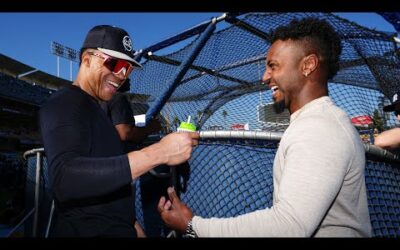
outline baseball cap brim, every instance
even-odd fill
[[[139,67],[142,68],[142,65],[132,58],[123,53],[117,51],[101,48],[96,48],[100,51],[110,56],[117,58],[126,60],[132,62],[134,65]]]

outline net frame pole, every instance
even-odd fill
[[[238,19],[235,15],[229,14],[227,14],[226,21],[227,22],[240,28],[246,31],[251,33],[256,36],[259,37],[264,40],[269,41],[271,40],[271,34],[268,34],[249,24],[242,20]]]
[[[214,17],[204,32],[202,33],[193,50],[182,62],[176,72],[175,77],[171,80],[166,89],[166,91],[155,100],[154,105],[150,107],[146,114],[146,124],[161,111],[162,108],[177,87],[189,68],[213,33],[216,27],[217,19]]]
[[[200,140],[219,139],[228,139],[257,140],[261,140],[280,141],[284,133],[285,132],[263,131],[239,131],[227,130],[209,131],[205,130],[200,132]],[[396,162],[400,162],[400,155],[391,152],[374,145],[366,143],[363,143],[366,154],[377,157],[381,159]]]
[[[35,188],[35,192],[34,209],[35,209],[34,212],[33,231],[32,236],[35,237],[37,236],[37,232],[39,215],[39,198],[40,180],[41,168],[42,156],[41,158],[42,152],[39,151],[35,154],[37,154],[36,165]]]
[[[141,51],[142,55],[146,55],[148,51],[153,53],[157,51],[177,43],[184,40],[192,37],[201,33],[209,26],[212,21],[213,23],[213,19],[212,19],[201,23],[178,34],[168,38],[160,42],[153,45],[142,50]],[[225,13],[215,19],[217,23],[224,20],[227,16],[227,13]]]

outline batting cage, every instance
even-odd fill
[[[201,135],[200,145],[196,147],[189,162],[178,168],[178,173],[153,173],[157,178],[174,177],[173,183],[178,187],[182,200],[192,208],[195,214],[205,217],[231,217],[272,206],[272,165],[279,141],[289,122],[289,114],[276,115],[271,111],[272,93],[261,81],[265,66],[266,52],[270,46],[271,33],[279,26],[287,24],[295,18],[314,17],[328,21],[340,35],[343,49],[340,58],[340,69],[335,77],[329,80],[329,95],[338,106],[347,112],[365,144],[367,161],[365,173],[370,214],[374,237],[400,237],[400,166],[398,156],[371,145],[376,134],[398,125],[394,115],[383,112],[382,107],[390,103],[391,96],[399,90],[400,68],[398,41],[395,34],[369,29],[330,13],[257,13],[237,14],[229,13],[202,23],[177,35],[137,52],[136,59],[143,61],[143,68],[135,71],[131,77],[131,95],[142,97],[131,101],[148,107],[146,119],[161,116],[166,133],[176,130],[179,124],[190,116]],[[142,209],[143,195],[139,179],[136,185],[136,212],[139,221],[146,231],[145,214]],[[186,46],[170,54],[161,54],[161,50],[186,40]],[[157,236],[168,237],[168,230],[160,229]],[[226,28],[216,29],[223,22]],[[395,17],[380,13],[391,20]]]

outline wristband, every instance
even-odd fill
[[[192,219],[188,222],[188,224],[185,232],[185,236],[189,238],[196,238],[198,237],[196,233],[193,228]]]

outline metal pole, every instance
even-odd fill
[[[134,59],[135,61],[140,62],[141,59],[143,55],[143,50],[139,50],[136,54],[135,52]]]
[[[209,25],[208,25],[206,29],[200,36],[192,52],[182,62],[176,72],[177,72],[175,76],[169,84],[166,91],[157,99],[152,107],[150,107],[146,114],[146,124],[161,111],[162,108],[177,87],[191,65],[202,49],[205,45],[215,29],[217,19],[213,18]],[[171,167],[170,170],[171,180],[172,184],[177,192],[178,192],[177,186],[178,182],[178,176],[177,171],[175,167]],[[140,58],[140,53],[137,58]]]
[[[283,132],[265,131],[241,131],[225,130],[221,130],[217,131],[211,130],[213,131],[200,131],[200,138],[201,140],[212,139],[241,139],[258,140],[262,140],[279,141],[283,135]]]
[[[37,154],[35,153],[40,152],[44,153],[44,148],[37,148],[29,150],[25,152],[24,151],[23,157],[26,161],[27,159],[27,157],[33,154]]]
[[[57,56],[57,75],[59,78],[59,56]]]
[[[49,233],[52,221],[52,219],[55,207],[54,200],[53,198],[52,202],[50,212],[49,218],[46,230],[45,237],[46,238],[48,238]]]
[[[261,82],[262,80],[262,78],[260,66],[260,61],[257,61],[258,73],[258,77],[260,80]],[[262,105],[262,92],[260,89],[259,94],[259,101],[260,101],[259,105]]]
[[[72,62],[70,59],[70,81],[72,81]]]
[[[150,107],[146,114],[146,124],[154,117],[158,114],[164,105],[177,87],[189,68],[204,46],[213,33],[215,29],[217,19],[213,18],[209,25],[206,29],[201,35],[191,54],[189,54],[181,64],[177,70],[174,78],[167,87],[166,91],[155,100],[154,105]]]
[[[40,182],[41,162],[42,159],[41,158],[42,153],[41,152],[37,152],[36,167],[35,186],[35,194],[34,209],[35,209],[33,225],[33,231],[32,236],[35,237],[37,236],[37,231],[39,212],[39,196]]]
[[[6,238],[11,237],[14,232],[24,223],[25,223],[26,220],[34,213],[35,209],[33,207],[29,212],[15,227],[7,234]]]
[[[172,37],[166,39],[156,44],[146,48],[142,50],[145,55],[148,51],[153,53],[171,45],[175,44],[181,41],[202,33],[209,25],[209,24],[215,20],[217,22],[224,21],[227,16],[226,12],[220,16],[207,21],[201,23],[178,34]]]

